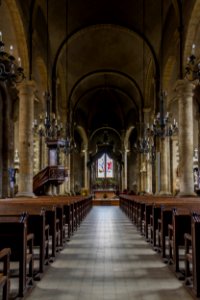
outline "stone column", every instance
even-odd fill
[[[179,169],[180,171],[180,191],[178,196],[195,196],[196,194],[194,191],[193,165],[193,91],[195,87],[192,83],[185,80],[179,80],[176,85],[176,90],[178,98],[179,116],[179,141],[180,163]]]
[[[152,164],[150,160],[150,155],[148,152],[147,157],[147,184],[146,191],[148,194],[152,194]]]
[[[125,149],[124,152],[124,182],[123,189],[127,189],[128,185],[127,187],[127,149]]]
[[[170,165],[170,159],[169,155],[170,151],[169,137],[165,137],[160,139],[160,190],[159,194],[162,195],[171,195],[170,188],[170,171],[169,173]]]
[[[178,138],[177,136],[173,136],[172,139],[172,192],[175,196],[180,189],[179,184],[179,157],[178,142]]]
[[[84,147],[84,188],[87,189],[88,189],[88,170],[87,166],[88,158],[88,150],[86,144]]]
[[[19,157],[20,161],[19,174],[19,189],[17,195],[19,198],[24,196],[29,197],[34,197],[33,188],[33,137],[32,126],[34,114],[34,97],[35,85],[33,81],[27,81],[20,84],[19,89],[19,99],[20,97],[19,106]]]
[[[140,176],[141,179],[140,184],[140,192],[144,193],[146,192],[147,184],[147,176],[146,161],[143,153],[141,156],[141,161]]]
[[[70,193],[73,192],[74,192],[74,184],[75,186],[74,179],[74,154],[73,152],[69,154],[70,166],[70,185],[69,183],[70,189]]]
[[[145,157],[143,154],[143,163],[144,161],[146,166],[146,170],[145,174],[143,171],[143,176],[146,176],[146,178],[142,180],[145,180],[144,189],[143,191],[148,193],[151,194],[152,194],[152,166],[149,160],[150,154],[151,153],[147,153]],[[144,119],[144,126],[147,127],[150,125],[150,117],[151,109],[150,107],[146,107],[143,109]],[[150,142],[151,144],[151,141]]]
[[[68,156],[67,154],[66,161],[66,165],[68,172],[68,177],[66,178],[65,185],[65,193],[68,193],[66,194],[70,193],[71,189],[70,180],[71,182],[71,172],[70,174],[71,170],[70,157],[70,153]]]

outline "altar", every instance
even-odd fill
[[[98,190],[93,190],[94,198],[95,199],[110,199],[116,197],[116,190],[112,189],[96,189]]]

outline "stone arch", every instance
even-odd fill
[[[187,58],[191,53],[192,44],[198,43],[199,45],[198,39],[199,41],[200,31],[200,22],[199,24],[200,16],[200,0],[196,0],[192,11],[190,19],[188,25],[186,33],[185,45],[183,59],[186,64]],[[197,56],[199,56],[200,52],[199,50],[197,53]]]
[[[29,61],[28,48],[25,29],[20,13],[20,11],[17,5],[16,0],[5,0],[5,8],[11,16],[12,24],[9,24],[14,30],[16,37],[16,41],[18,52],[17,54],[21,57],[22,63],[23,68],[26,75],[26,77],[29,71]]]
[[[134,126],[130,126],[126,131],[125,133],[124,140],[124,148],[127,150],[131,150],[128,148],[129,144],[129,138],[131,133],[134,128]]]
[[[43,110],[45,107],[44,99],[43,95],[46,89],[47,83],[47,72],[46,65],[43,59],[39,56],[35,58],[35,68],[34,72],[35,76],[35,79],[37,83],[37,90],[38,94],[37,96],[41,106],[42,106]]]
[[[80,135],[83,141],[83,145],[87,147],[88,147],[88,139],[87,134],[85,130],[82,126],[77,126],[76,129]]]
[[[11,101],[10,96],[6,87],[4,84],[0,84],[0,111],[2,118],[1,116],[0,125],[0,197],[2,198],[10,196],[10,191],[9,172],[8,174],[9,168],[13,167],[13,161],[14,155],[13,142],[14,138],[13,135],[14,133],[13,122],[11,114],[12,109],[11,108]]]

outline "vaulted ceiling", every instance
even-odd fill
[[[47,1],[43,0],[21,1],[7,0],[2,5],[3,9],[11,13],[10,5],[15,2],[21,16],[27,37],[27,47],[29,55],[29,67],[27,71],[30,77],[38,82],[38,97],[41,98],[42,89],[46,89],[47,81],[52,94],[52,108],[59,113],[65,122],[69,116],[69,111],[72,112],[73,122],[83,127],[88,135],[99,128],[107,126],[121,132],[141,121],[144,108],[150,107],[153,113],[156,109],[156,99],[159,88],[159,82],[160,74],[164,76],[164,68],[170,57],[176,56],[178,48],[173,46],[179,41],[178,32],[179,23],[178,6],[179,0],[141,0],[137,1],[123,0],[51,0]],[[187,15],[195,1],[183,1],[184,10],[183,14]],[[173,66],[174,76],[178,75],[178,58]],[[7,35],[13,37],[12,29],[9,34],[7,29],[3,28]],[[3,16],[6,20],[8,13]],[[17,49],[20,53],[20,45]]]

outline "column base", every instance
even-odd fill
[[[47,192],[46,190],[45,195],[50,196],[58,196],[57,190],[57,186],[53,185],[54,184],[50,184],[48,187]]]
[[[14,196],[17,197],[24,197],[37,198],[37,196],[32,192],[19,192]]]
[[[158,195],[163,196],[172,196],[172,193],[167,191],[160,191],[158,194]]]
[[[184,192],[180,192],[175,196],[178,197],[197,197],[197,194],[194,192],[188,193]]]

